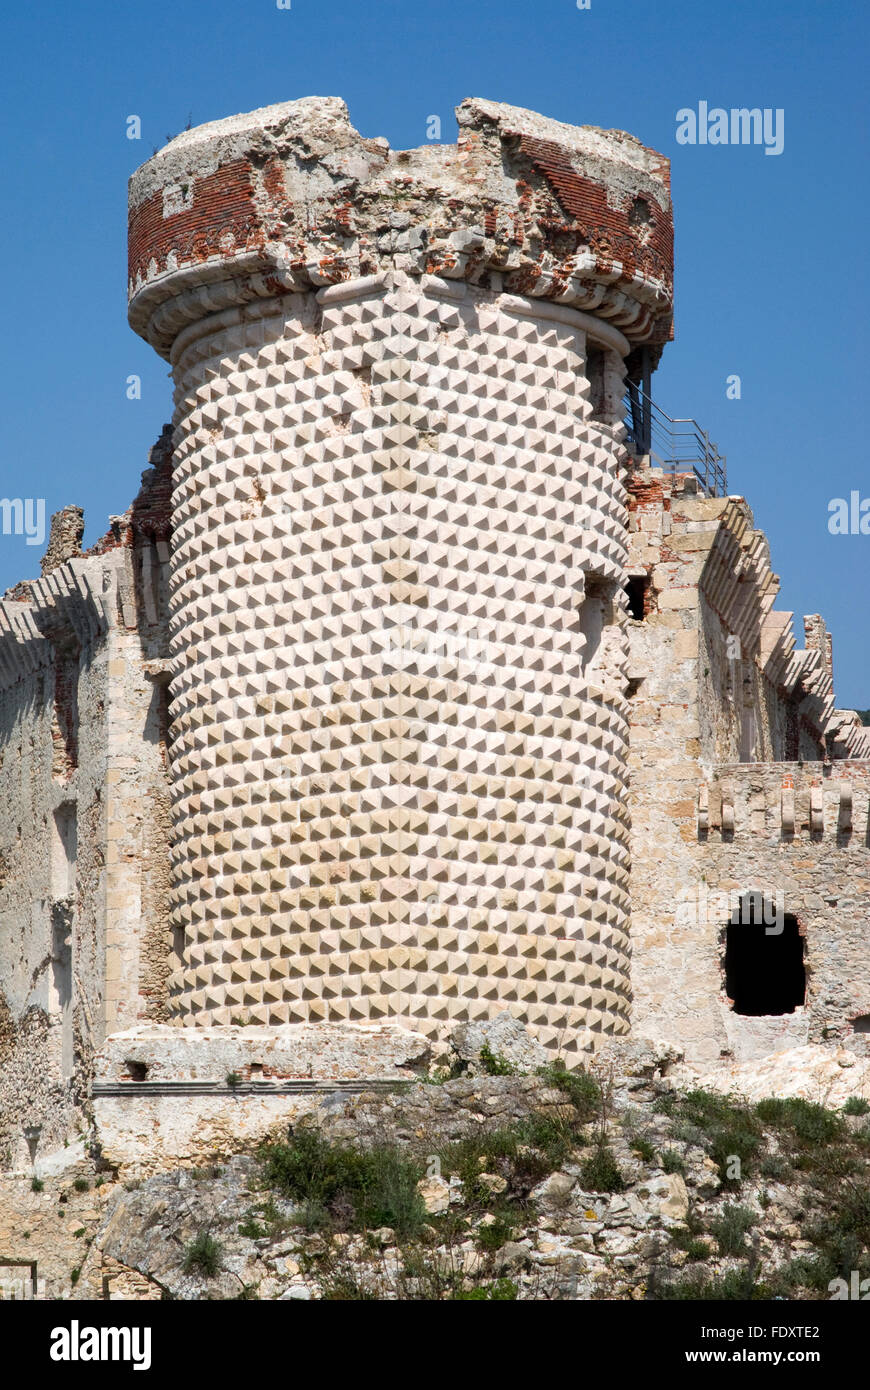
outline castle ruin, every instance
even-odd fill
[[[449,1027],[508,1011],[574,1065],[605,1036],[636,1030],[667,1037],[704,1063],[843,1038],[870,1028],[870,961],[865,947],[870,890],[870,731],[834,705],[831,642],[820,616],[805,617],[799,645],[790,614],[778,611],[768,545],[743,498],[728,495],[718,456],[683,466],[653,448],[650,377],[672,332],[673,229],[667,160],[624,132],[570,127],[510,106],[470,99],[458,107],[459,142],[402,152],[356,133],[341,100],[307,98],[184,131],[130,179],[129,323],[172,366],[176,406],[131,507],[87,553],[76,507],[55,516],[40,578],[19,584],[0,601],[0,1166],[19,1167],[92,1122],[109,1161],[182,1159],[246,1138],[336,1089],[395,1084]]]

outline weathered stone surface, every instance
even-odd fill
[[[374,1086],[413,1080],[428,1062],[429,1046],[424,1037],[390,1025],[292,1025],[275,1028],[240,1027],[190,1029],[144,1026],[110,1037],[95,1059],[94,1099],[95,1137],[103,1160],[129,1178],[180,1164],[197,1165],[214,1156],[250,1148],[270,1134],[340,1098],[343,1086],[353,1090],[369,1082]]]
[[[831,639],[819,614],[805,617],[800,649],[788,614],[777,612],[769,547],[744,498],[709,496],[696,474],[666,474],[627,449],[623,389],[657,359],[671,327],[672,222],[667,161],[624,132],[572,127],[480,98],[460,105],[458,144],[400,152],[358,134],[337,98],[306,98],[186,131],[134,174],[130,187],[130,321],[173,364],[177,412],[152,452],[137,500],[84,555],[80,508],[56,514],[40,578],[14,586],[0,605],[0,1165],[24,1173],[96,1131],[106,1159],[129,1173],[233,1150],[305,1114],[353,1127],[335,1084],[373,1082],[372,1097],[354,1103],[400,1121],[374,1083],[414,1073],[423,1054],[380,1044],[403,1028],[437,1043],[459,1022],[465,1030],[453,1056],[478,1071],[482,1042],[522,1072],[559,1053],[574,1065],[599,1049],[596,1073],[642,1105],[671,1081],[679,1052],[705,1069],[724,1059],[715,1084],[787,1085],[775,1060],[760,1074],[736,1066],[788,1050],[803,1070],[794,1085],[846,1094],[831,1047],[846,1043],[859,1095],[870,1000],[868,950],[870,733],[834,702]],[[788,1008],[761,1014],[730,997],[727,922],[708,895],[748,891],[781,901],[800,938],[806,974]],[[561,1121],[568,1102],[529,1077],[530,1086],[460,1086],[401,1109],[447,1135],[514,1118],[522,1105]],[[322,1028],[290,1061],[262,1030]],[[625,1135],[614,1147],[629,1179],[641,1169]],[[671,1042],[623,1041],[630,1025]],[[613,1259],[634,1260],[615,1226]]]
[[[91,1213],[75,1214],[94,1238],[70,1296],[142,1299],[167,1296],[183,1299],[253,1297],[305,1301],[327,1297],[336,1280],[378,1299],[449,1297],[458,1284],[468,1290],[499,1277],[510,1278],[519,1299],[629,1299],[648,1296],[658,1283],[701,1272],[710,1280],[743,1270],[749,1255],[719,1254],[713,1230],[735,1201],[749,1214],[756,1275],[767,1280],[798,1254],[814,1259],[818,1248],[802,1233],[821,1229],[832,1219],[831,1194],[816,1187],[810,1173],[793,1171],[785,1182],[749,1176],[737,1190],[720,1191],[715,1164],[702,1147],[690,1145],[673,1134],[674,1122],[657,1110],[654,1088],[632,1092],[622,1083],[614,1088],[606,1122],[606,1140],[618,1162],[626,1188],[616,1192],[589,1191],[580,1178],[582,1162],[597,1149],[598,1123],[589,1126],[590,1145],[507,1208],[513,1236],[490,1252],[498,1212],[504,1221],[507,1183],[500,1173],[483,1169],[474,1184],[475,1205],[471,1212],[460,1180],[424,1177],[418,1185],[429,1217],[422,1240],[401,1238],[391,1226],[360,1232],[304,1229],[302,1208],[263,1188],[259,1162],[242,1154],[197,1171],[164,1173],[136,1185],[111,1184]],[[489,1099],[501,1093],[507,1114],[521,1122],[535,1113],[542,1083],[539,1077],[471,1077],[443,1085],[419,1084],[402,1093],[350,1097],[322,1109],[317,1120],[327,1138],[359,1145],[393,1143],[423,1165],[453,1140],[505,1125],[501,1115],[480,1123]],[[216,1269],[208,1273],[190,1263],[190,1251],[204,1231],[217,1243]],[[783,1131],[764,1131],[764,1162],[783,1164]],[[652,1157],[626,1162],[630,1145],[639,1129],[652,1139]],[[662,1171],[663,1152],[680,1157],[683,1173]],[[481,1214],[478,1194],[488,1188],[496,1207]],[[691,1256],[684,1247],[690,1211],[694,1244]],[[429,1272],[424,1279],[404,1273],[409,1265]],[[436,1224],[449,1211],[450,1227]],[[698,1085],[694,1073],[683,1084]]]
[[[427,1212],[432,1213],[440,1213],[448,1210],[450,1202],[450,1190],[449,1183],[438,1177],[432,1177],[419,1181],[418,1190],[424,1202]]]
[[[547,1062],[547,1053],[520,1021],[505,1011],[488,1020],[477,1023],[460,1025],[451,1032],[449,1039],[450,1045],[458,1058],[474,1067],[479,1067],[482,1048],[486,1047],[494,1057],[500,1058],[521,1071],[531,1071]]]
[[[708,1068],[678,1068],[677,1079],[684,1085],[694,1079],[698,1085],[725,1094],[732,1094],[756,1101],[770,1096],[797,1097],[839,1109],[852,1095],[870,1102],[870,1059],[858,1057],[849,1049],[805,1046],[785,1050],[760,1059]]]

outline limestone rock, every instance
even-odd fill
[[[421,1195],[427,1212],[431,1214],[437,1214],[447,1210],[450,1203],[450,1184],[443,1179],[437,1176],[421,1179],[417,1186],[417,1190]]]
[[[481,1051],[487,1046],[492,1055],[504,1059],[519,1071],[531,1071],[547,1062],[547,1053],[521,1022],[505,1010],[492,1019],[481,1023],[463,1024],[454,1029],[449,1036],[451,1045],[458,1058],[476,1068],[480,1068]]]
[[[851,1095],[870,1100],[870,1058],[865,1059],[851,1049],[808,1045],[782,1051],[758,1060],[726,1064],[706,1069],[684,1066],[678,1070],[680,1084],[695,1085],[724,1094],[732,1094],[756,1102],[769,1097],[795,1097],[839,1109]]]

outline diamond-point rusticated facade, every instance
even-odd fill
[[[619,621],[627,520],[621,475],[623,361],[633,342],[662,343],[670,328],[671,225],[665,162],[622,133],[576,130],[512,108],[474,100],[459,107],[460,143],[397,154],[353,131],[342,102],[310,98],[183,134],[131,180],[131,323],[171,360],[176,388],[171,594],[173,867],[172,916],[180,956],[171,983],[173,1015],[190,1024],[394,1021],[424,1033],[507,1008],[568,1054],[628,1025],[625,635]]]

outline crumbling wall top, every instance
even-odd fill
[[[181,133],[134,174],[130,181],[129,274],[130,323],[167,358],[179,329],[205,314],[273,295],[319,287],[391,270],[469,280],[487,287],[559,301],[607,319],[633,342],[663,343],[671,335],[673,234],[668,161],[625,132],[567,125],[519,108],[474,98],[457,107],[459,138],[455,145],[430,144],[410,151],[392,151],[384,138],[366,139],[352,127],[344,101],[312,96],[215,122]]]

